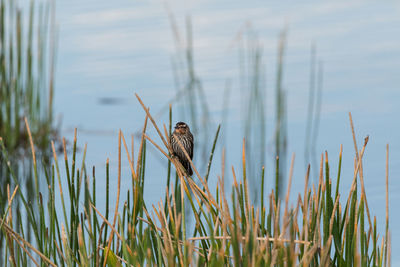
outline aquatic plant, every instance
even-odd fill
[[[129,147],[122,132],[118,135],[118,173],[116,177],[110,175],[109,163],[107,159],[105,194],[106,201],[105,214],[101,213],[96,201],[99,197],[96,187],[97,175],[94,168],[92,173],[88,171],[85,163],[86,145],[83,153],[80,166],[76,157],[77,135],[75,130],[72,156],[66,151],[64,138],[64,169],[61,165],[52,141],[53,166],[42,166],[45,170],[38,172],[34,141],[28,129],[34,165],[35,180],[46,180],[46,194],[39,189],[35,194],[39,212],[35,212],[25,197],[16,177],[14,187],[9,189],[8,207],[12,207],[14,200],[20,198],[29,223],[34,233],[34,242],[26,242],[25,235],[26,227],[17,231],[14,224],[15,215],[12,208],[7,208],[2,217],[2,228],[7,244],[7,251],[2,255],[14,265],[25,266],[31,263],[58,266],[88,266],[153,265],[226,265],[271,266],[332,266],[377,266],[390,265],[390,246],[388,217],[386,223],[386,233],[378,235],[376,218],[371,215],[365,193],[362,173],[364,152],[368,142],[367,137],[361,149],[356,151],[352,186],[348,192],[339,192],[342,156],[342,147],[338,157],[338,177],[332,177],[329,171],[332,167],[327,154],[321,155],[320,170],[317,184],[310,184],[310,166],[306,172],[304,192],[293,201],[289,199],[293,171],[294,155],[291,161],[285,199],[276,199],[273,191],[268,194],[268,200],[264,202],[264,167],[262,171],[261,198],[256,202],[252,201],[249,194],[246,172],[240,177],[235,166],[231,169],[234,181],[230,192],[225,190],[225,173],[212,179],[218,179],[217,191],[211,192],[206,181],[210,169],[202,176],[191,162],[195,174],[192,178],[183,176],[183,168],[177,159],[169,155],[170,149],[167,127],[157,125],[148,108],[137,95],[137,97],[146,114],[139,144]],[[146,148],[149,144],[155,146],[163,159],[171,163],[177,173],[174,185],[167,179],[164,201],[150,207],[143,201],[144,183],[146,176]],[[109,214],[110,180],[118,183],[117,197],[113,214]],[[132,186],[122,203],[120,192],[121,179],[132,180]],[[187,212],[185,206],[189,208],[195,219],[193,235],[186,223]],[[130,177],[122,177],[122,164],[129,164]],[[218,136],[217,131],[210,154],[209,166],[211,165]],[[0,144],[3,157],[8,160],[8,153],[2,138]],[[246,168],[246,149],[243,141],[242,168]],[[148,127],[154,127],[158,136],[147,135]],[[137,148],[137,159],[133,159],[133,146]],[[56,206],[57,199],[62,202],[61,208]],[[67,189],[61,185],[67,179]]]

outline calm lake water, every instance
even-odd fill
[[[150,108],[160,126],[168,123],[168,111],[165,107],[177,94],[172,63],[179,56],[167,11],[175,15],[181,48],[186,46],[186,18],[191,17],[195,70],[201,80],[210,113],[210,122],[198,131],[199,148],[206,144],[209,150],[218,124],[226,115],[210,178],[210,187],[215,187],[217,175],[221,173],[221,148],[226,147],[227,179],[231,179],[230,165],[240,171],[241,146],[244,135],[243,96],[239,55],[240,48],[250,31],[262,49],[263,74],[265,85],[266,133],[265,161],[268,192],[273,186],[276,68],[279,34],[286,26],[287,30],[287,42],[284,64],[283,84],[287,97],[288,159],[292,153],[296,153],[292,200],[303,188],[306,161],[304,157],[310,73],[310,49],[315,43],[317,60],[323,64],[323,86],[321,111],[315,150],[316,159],[326,150],[329,154],[332,177],[336,177],[340,144],[343,144],[342,193],[348,195],[353,173],[354,147],[347,113],[352,111],[359,149],[361,149],[364,137],[369,135],[370,139],[364,158],[364,172],[365,186],[371,213],[376,215],[383,235],[385,220],[385,146],[390,143],[389,181],[390,209],[390,224],[393,253],[400,250],[399,212],[396,204],[399,200],[400,180],[400,123],[400,3],[394,2],[336,1],[332,3],[313,1],[294,3],[255,1],[190,1],[83,1],[57,1],[56,15],[59,28],[59,40],[55,105],[56,112],[62,120],[62,134],[72,141],[74,127],[78,127],[78,145],[88,144],[87,167],[97,166],[98,192],[104,189],[104,169],[106,158],[110,158],[112,177],[117,178],[118,129],[122,129],[126,137],[142,129],[144,113],[133,95],[137,92]],[[166,162],[160,160],[159,152],[149,146],[145,194],[147,203],[156,203],[165,193]],[[191,118],[181,101],[173,101],[174,122],[183,120],[192,125]],[[127,189],[131,186],[128,164],[124,162],[123,188]],[[204,170],[205,163],[199,151],[194,159],[200,170]],[[393,266],[400,264],[400,254],[392,253]],[[225,92],[226,84],[230,85],[228,101]],[[161,144],[154,131],[148,133]],[[116,183],[112,183],[112,190],[116,190]]]

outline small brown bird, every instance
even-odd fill
[[[182,122],[178,122],[175,127],[174,133],[170,137],[170,142],[174,155],[177,156],[180,162],[185,169],[188,175],[193,175],[193,172],[191,168],[190,163],[183,151],[181,149],[174,135],[178,138],[181,143],[191,159],[193,158],[194,139],[189,127],[186,123]]]

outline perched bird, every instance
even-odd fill
[[[170,136],[170,143],[174,154],[179,160],[183,167],[185,168],[188,175],[193,175],[193,172],[191,168],[190,163],[186,156],[182,150],[176,139],[178,139],[184,148],[191,159],[193,158],[193,154],[194,140],[192,133],[190,131],[189,127],[186,123],[182,122],[178,122],[175,127],[174,133]],[[175,139],[174,134],[176,137]]]

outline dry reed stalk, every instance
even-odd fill
[[[36,266],[40,266],[34,258],[30,253],[25,247],[23,244],[22,245],[18,239],[14,239],[16,242],[24,251]]]
[[[370,227],[371,230],[373,226],[372,223],[369,208],[366,196],[365,188],[364,183],[363,174],[362,161],[360,164],[359,175],[361,184],[362,192],[361,196],[363,199],[365,203],[367,214],[368,220]],[[353,121],[352,118],[351,112],[349,112],[349,117],[351,128],[353,138],[354,148],[355,146],[356,159],[358,162],[358,157],[359,157],[356,139]]]
[[[62,140],[63,142],[63,149],[64,157],[64,161],[67,161],[68,158],[67,155],[66,140],[64,136]]]
[[[50,265],[56,267],[57,267],[54,263],[38,250],[32,245],[24,239],[10,227],[7,223],[2,221],[3,225],[3,227],[11,236],[14,240],[18,240],[22,242],[22,245],[26,246],[36,253],[37,255]],[[20,244],[19,242],[16,243]]]
[[[15,265],[13,266],[17,266],[16,263],[14,251],[14,247],[13,240],[10,235],[9,233],[6,234],[7,238],[8,247],[10,252],[9,260]],[[8,204],[8,208],[5,214],[5,216],[7,216],[7,219],[10,224],[9,224],[12,228],[12,221],[13,223],[12,216],[12,209],[9,209],[10,206],[11,208],[11,204],[10,187],[8,183],[7,186],[7,194]],[[8,216],[6,215],[8,214]],[[4,223],[4,220],[3,221]]]
[[[166,233],[167,241],[169,241],[168,243],[170,246],[166,248],[170,248],[169,249],[168,253],[172,253],[173,250],[172,239],[171,233],[170,233],[168,225],[168,221],[165,214],[164,210],[162,207],[162,202],[163,201],[159,202],[159,212],[157,212],[156,207],[155,208],[153,204],[153,208],[154,210],[158,216],[159,220],[161,223],[163,227],[162,228],[163,232],[165,232]]]
[[[155,121],[151,115],[149,111],[149,108],[146,108],[146,107],[139,96],[135,93],[135,95],[139,102],[141,104],[147,115],[146,117],[148,117],[152,123],[160,137],[164,144],[168,149],[171,154],[173,154],[172,151],[172,150],[169,146],[168,148],[168,143],[164,138]]]
[[[353,193],[355,189],[356,182],[358,170],[359,170],[363,156],[366,146],[368,142],[368,137],[366,137],[364,141],[364,144],[359,157],[356,167],[354,171],[353,180],[351,188],[347,201],[345,213],[344,213],[346,217],[344,229],[344,232],[346,232],[346,230],[348,223],[349,217],[348,213],[350,200]],[[343,237],[343,243],[345,240],[345,234]],[[372,227],[371,225],[370,227]]]
[[[163,151],[161,147],[146,134],[144,134],[145,139],[149,140],[163,155],[167,157],[167,159],[171,161],[171,162],[173,161],[171,157],[164,151]],[[182,164],[181,167],[180,165],[181,169],[183,168]]]
[[[273,250],[276,251],[279,247],[279,246],[278,242],[280,238],[279,237],[279,229],[280,211],[281,203],[279,200],[278,203],[276,207],[276,209],[274,213],[274,235]]]
[[[54,243],[57,250],[59,254],[64,261],[67,261],[65,257],[60,248],[55,239],[54,238]]]
[[[28,132],[29,139],[32,152],[33,160],[35,168],[36,168],[36,155],[33,141],[29,125],[26,117],[24,117],[25,124]]]
[[[331,263],[330,254],[330,249],[332,241],[333,236],[331,235],[330,235],[327,241],[327,243],[323,248],[321,251],[321,265],[319,266],[324,266],[328,267],[332,265]],[[359,265],[354,265],[357,266]]]
[[[135,135],[131,134],[131,154],[132,152],[131,157],[131,163],[133,166],[134,162],[134,136]]]
[[[133,161],[131,159],[129,152],[124,136],[122,132],[121,131],[121,135],[123,142],[126,152],[129,164],[133,178],[137,177],[137,176],[134,169],[133,165]]]
[[[140,168],[140,164],[142,157],[142,153],[143,147],[145,136],[146,129],[147,129],[148,116],[146,113],[146,115],[142,132],[141,137],[141,139],[139,147],[138,157],[136,167],[136,174],[138,175],[137,180],[138,178],[140,173],[139,166]]]
[[[4,221],[5,222],[7,214],[10,213],[11,215],[11,208],[12,202],[14,198],[19,187],[17,184],[10,198],[9,193],[9,184],[7,185],[8,199],[8,205],[6,210],[2,219],[2,223],[0,225],[0,229],[2,229],[3,225]]]
[[[101,218],[103,219],[104,223],[106,223],[112,230],[113,233],[114,231],[117,236],[119,240],[123,241],[123,240],[122,236],[118,233],[117,229],[115,229],[115,226],[108,221],[92,203],[90,203],[90,205]]]
[[[330,236],[332,234],[333,224],[336,210],[339,205],[340,194],[338,194],[335,202],[334,207],[332,211],[332,214],[330,219],[329,232]]]
[[[169,146],[171,146],[170,141],[169,135],[165,124],[163,124],[164,133]]]
[[[244,194],[244,198],[246,211],[245,213],[246,223],[249,224],[249,220],[248,216],[250,207],[248,199],[248,188],[246,174],[246,151],[245,140],[243,137],[242,148],[242,160],[243,176]]]

